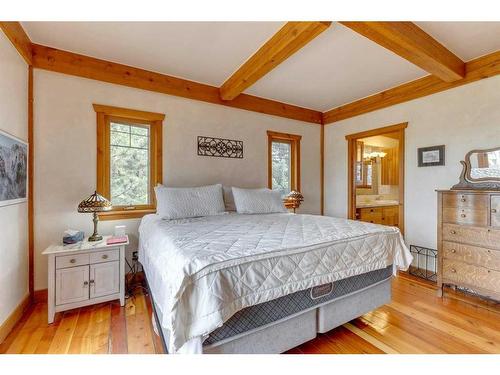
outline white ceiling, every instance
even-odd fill
[[[219,86],[268,39],[282,26],[284,22],[23,22],[23,26],[33,42],[57,48],[209,84]],[[248,89],[246,93],[323,111],[350,102],[428,74],[414,65],[336,22],[331,27]],[[465,61],[500,49],[500,22],[417,22],[418,25]]]

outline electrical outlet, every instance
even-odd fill
[[[137,261],[138,259],[138,252],[136,251],[135,250],[132,254],[132,259],[133,261]]]

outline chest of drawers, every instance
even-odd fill
[[[449,285],[465,287],[473,290],[489,298],[500,300],[500,192],[465,190],[439,190],[438,196],[438,292],[441,297],[444,285]]]

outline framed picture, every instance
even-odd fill
[[[25,142],[7,133],[0,130],[0,207],[3,206],[27,202],[28,176],[28,144]]]
[[[428,147],[418,148],[418,167],[436,166],[440,166],[445,165],[445,145],[440,145],[438,146],[434,146]]]

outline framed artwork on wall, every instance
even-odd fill
[[[15,204],[22,203],[27,201],[28,173],[27,162],[28,164],[28,144],[20,139],[0,130],[0,207]]]
[[[418,167],[441,166],[445,165],[445,145],[441,145],[437,146],[432,146],[428,147],[418,148]]]

